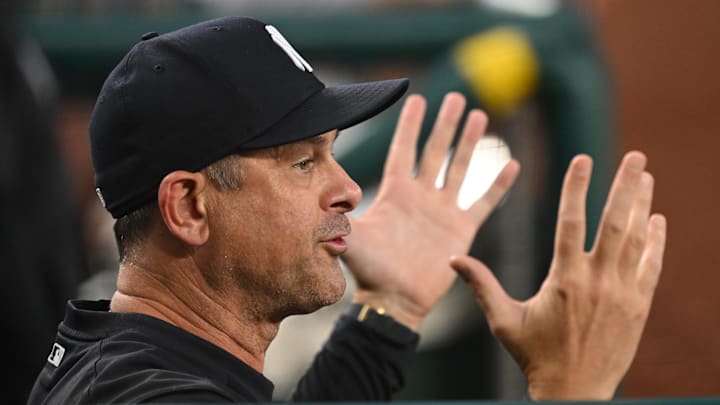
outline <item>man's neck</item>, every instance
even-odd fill
[[[255,315],[242,310],[249,305],[242,305],[243,298],[239,297],[234,305],[228,306],[202,279],[198,274],[193,275],[193,271],[183,273],[181,269],[173,269],[172,273],[156,269],[147,269],[134,264],[121,266],[119,274],[117,290],[111,300],[111,311],[121,313],[140,313],[160,319],[199,337],[223,349],[262,373],[265,355],[268,346],[278,333],[279,323],[260,319]],[[190,282],[186,279],[181,281],[174,278],[180,274],[190,274],[190,277],[199,279]],[[164,277],[170,273],[174,277]]]

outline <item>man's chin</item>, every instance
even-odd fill
[[[337,283],[339,284],[331,285],[327,284],[322,286],[325,288],[315,290],[314,294],[310,294],[305,304],[298,308],[300,312],[297,314],[307,314],[312,313],[327,306],[333,305],[341,300],[345,292],[346,287],[346,283],[344,278]]]
[[[317,291],[317,294],[314,298],[316,303],[318,307],[313,310],[314,311],[323,307],[331,305],[337,303],[343,296],[345,292],[346,288],[346,282],[344,278],[341,278],[335,283],[331,285],[329,283],[323,287],[322,291]]]
[[[338,289],[335,294],[328,297],[328,300],[323,303],[322,306],[326,306],[334,304],[340,301],[342,298],[346,289],[346,284],[343,279],[343,281],[342,286],[338,288]]]

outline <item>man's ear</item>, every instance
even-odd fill
[[[160,213],[169,231],[176,237],[190,246],[202,246],[209,238],[209,227],[207,213],[207,193],[208,181],[204,174],[184,171],[173,171],[164,177],[158,188],[158,204]]]

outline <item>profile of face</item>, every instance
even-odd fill
[[[350,233],[350,223],[345,214],[355,208],[361,199],[361,190],[333,157],[332,148],[338,132],[332,131],[309,139],[273,148],[244,153],[241,162],[243,181],[240,189],[216,193],[217,200],[210,215],[210,233],[208,244],[212,245],[214,273],[229,287],[228,293],[245,295],[244,303],[252,302],[258,316],[282,319],[286,316],[311,312],[337,301],[342,297],[346,284],[339,262],[340,255],[346,250],[345,237]]]

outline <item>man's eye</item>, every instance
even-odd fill
[[[306,159],[299,162],[292,166],[298,168],[303,171],[308,171],[311,167],[314,162],[312,159]]]

